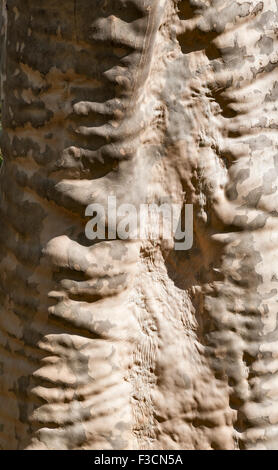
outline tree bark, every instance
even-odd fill
[[[278,2],[274,0],[159,0],[2,0],[2,148],[4,159],[0,177],[0,448],[11,449],[278,449],[277,324],[277,129],[277,50]],[[85,237],[86,207],[94,202],[106,206],[108,196],[116,196],[118,205],[169,201],[194,206],[194,245],[189,251],[175,251],[174,240],[144,241],[105,240],[94,243]]]

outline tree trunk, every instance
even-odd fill
[[[278,449],[277,317],[277,176],[278,166],[277,135],[277,54],[278,0],[183,0],[2,0],[2,148],[4,159],[0,177],[0,448],[8,449]],[[118,204],[171,203],[194,204],[194,244],[189,251],[176,251],[174,240],[118,240],[89,241],[85,235],[87,206],[95,202],[106,207],[108,196],[115,196]]]

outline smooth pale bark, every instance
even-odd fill
[[[278,448],[277,325],[277,106],[278,86],[276,81],[278,1],[187,0],[89,0],[2,0],[2,69],[3,131],[1,144],[5,160],[0,177],[0,446],[4,449],[243,449]],[[108,196],[116,196],[119,205],[170,201],[194,206],[194,245],[189,251],[174,251],[174,240],[168,242],[108,240],[93,244],[85,237],[86,207],[94,202],[106,206]]]

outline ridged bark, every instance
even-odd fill
[[[94,0],[3,0],[2,63],[3,134],[1,144],[5,159],[0,178],[0,446],[4,449],[146,449],[242,449],[265,448],[278,449],[277,358],[277,208],[277,84],[276,80],[278,1],[186,0]],[[107,196],[116,196],[118,204],[172,201],[194,204],[194,246],[187,252],[175,251],[173,243],[109,240],[93,243],[85,238],[85,208],[92,203],[107,204]]]

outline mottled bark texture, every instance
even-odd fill
[[[278,0],[2,0],[2,66],[3,132],[1,144],[5,159],[0,178],[0,446],[4,449],[245,449],[278,448],[278,418],[277,245],[278,98],[277,63]],[[92,202],[106,203],[108,196],[116,196],[119,203],[178,202],[194,204],[194,246],[186,252],[175,251],[172,243],[110,240],[93,244],[85,238],[85,207]]]

